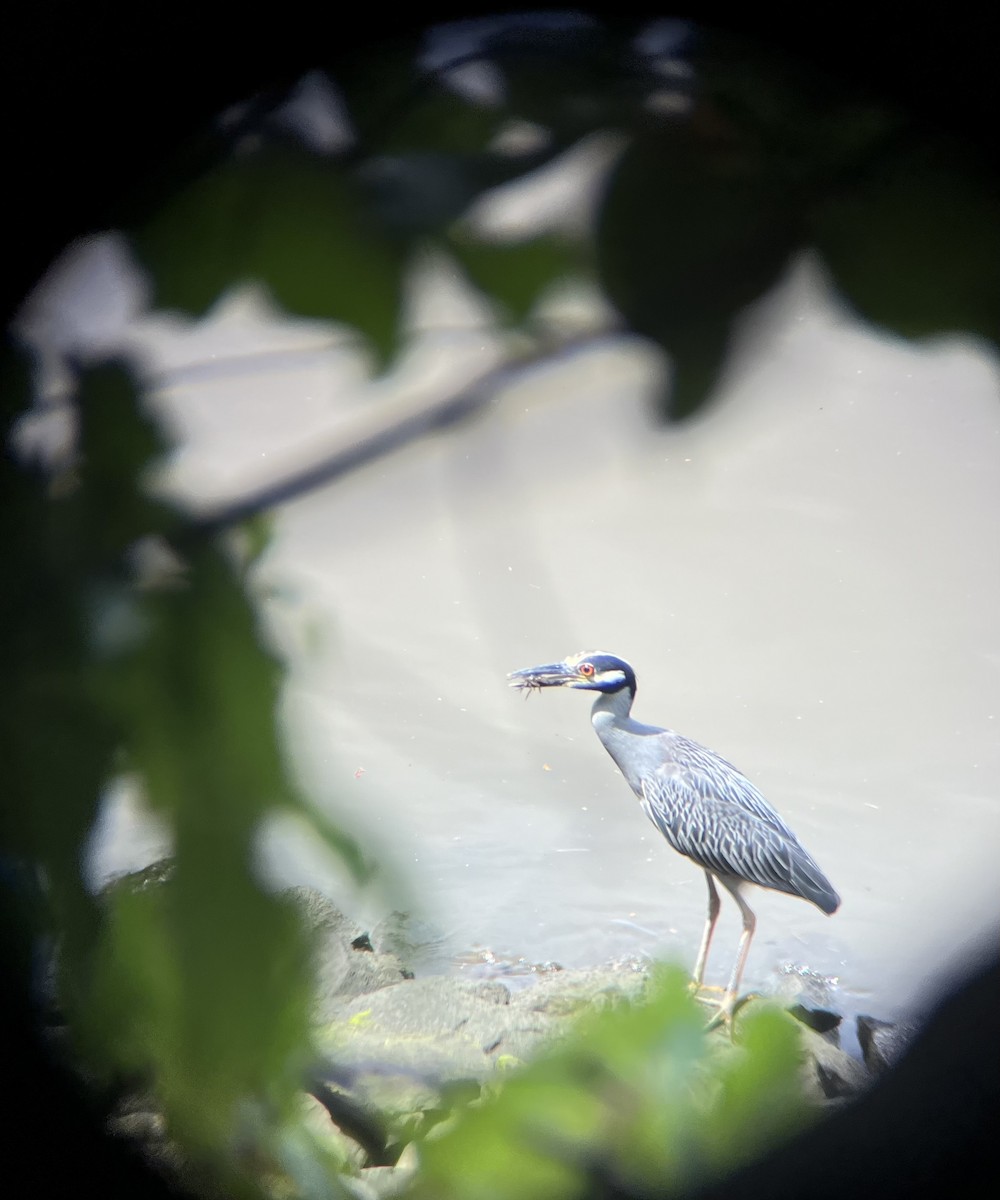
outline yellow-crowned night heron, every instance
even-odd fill
[[[562,662],[518,670],[507,677],[515,688],[567,687],[596,692],[591,719],[598,736],[639,799],[646,814],[673,848],[704,868],[709,892],[708,913],[694,972],[694,985],[700,989],[720,906],[715,880],[732,894],[742,913],[743,929],[733,970],[719,1011],[723,1020],[731,1018],[755,926],[755,916],[741,893],[745,884],[751,883],[806,899],[828,914],[835,912],[841,901],[822,871],[760,792],[744,775],[714,752],[672,730],[641,724],[629,716],[636,693],[636,676],[628,663],[613,655],[597,651],[575,654]]]

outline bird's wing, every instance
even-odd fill
[[[743,810],[778,832],[794,840],[794,834],[754,784],[733,765],[719,755],[696,742],[677,734],[670,734],[669,761],[661,768],[665,774],[677,773],[688,787],[706,800],[716,800]]]
[[[643,782],[642,803],[646,813],[675,850],[716,874],[807,898],[826,911],[832,911],[840,901],[823,873],[766,801],[746,780],[751,795],[744,795],[738,785],[744,779],[733,769],[734,779],[726,772],[723,779],[674,762],[665,765]]]

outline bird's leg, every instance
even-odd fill
[[[755,915],[741,895],[738,887],[728,887],[740,908],[743,920],[743,930],[741,935],[736,959],[726,991],[718,1012],[708,1027],[714,1028],[723,1021],[732,1028],[732,1018],[737,1005],[738,992],[756,925]]]
[[[705,875],[708,886],[709,897],[707,917],[695,966],[692,983],[694,992],[698,992],[702,986],[709,950],[720,910],[720,899],[712,875],[706,870]]]

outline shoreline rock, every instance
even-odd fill
[[[332,1096],[379,1113],[385,1138],[380,1155],[366,1157],[357,1177],[362,1184],[372,1171],[372,1191],[358,1190],[358,1196],[374,1195],[401,1186],[411,1169],[392,1158],[410,1134],[443,1118],[463,1092],[471,1100],[501,1072],[525,1063],[567,1033],[574,1018],[588,1010],[612,1008],[640,999],[649,982],[652,966],[632,959],[599,967],[563,969],[555,964],[501,963],[488,954],[482,959],[493,978],[470,978],[458,972],[415,977],[408,970],[404,915],[394,914],[393,952],[382,951],[379,937],[365,938],[338,914],[323,918],[323,900],[312,894],[304,906],[319,937],[321,961],[340,963],[337,974],[327,976],[327,991],[317,998],[317,1043],[326,1061],[318,1070],[312,1093],[324,1103]],[[832,1010],[830,993],[817,978],[792,973],[780,983],[777,996],[749,996],[738,1009],[737,1026],[755,1006],[779,1004],[797,1019],[803,1055],[801,1078],[803,1102],[820,1109],[841,1107],[868,1088],[877,1072],[840,1047],[841,1016]],[[716,1034],[719,1054],[735,1050],[723,1029]],[[372,960],[358,968],[355,959]]]
[[[312,888],[298,887],[284,893],[293,899],[313,935],[317,977],[313,1016],[317,1060],[302,1093],[303,1119],[353,1173],[349,1190],[361,1200],[371,1200],[399,1188],[414,1170],[415,1156],[407,1147],[415,1133],[452,1120],[456,1104],[477,1099],[497,1076],[532,1059],[563,1036],[580,1013],[626,1005],[640,999],[650,980],[651,965],[634,959],[590,968],[563,968],[555,964],[506,963],[489,954],[456,966],[450,974],[416,974],[414,968],[435,932],[397,912],[367,932]],[[776,996],[748,996],[738,1008],[736,1029],[757,1005],[777,1003],[797,1019],[802,1053],[801,1082],[803,1102],[819,1109],[840,1107],[862,1093],[900,1054],[916,1030],[863,1016],[857,1022],[862,1061],[840,1047],[841,1016],[834,1010],[826,982],[805,972],[789,972],[779,980]],[[161,1167],[184,1176],[182,1157],[167,1140],[153,1100],[132,1098],[111,1122],[112,1131],[136,1141]],[[717,1031],[713,1054],[736,1050],[724,1030]],[[138,886],[164,885],[162,872],[150,881],[146,872]],[[462,973],[463,965],[481,973],[479,978]]]

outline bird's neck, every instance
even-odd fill
[[[642,778],[633,770],[635,758],[629,753],[634,744],[636,733],[643,728],[629,716],[635,694],[626,687],[617,692],[610,694],[600,693],[594,703],[591,715],[592,724],[598,737],[637,795],[642,795]]]
[[[623,723],[628,719],[634,699],[634,693],[626,686],[616,692],[610,693],[599,692],[592,707],[591,721],[597,729],[608,723]]]

